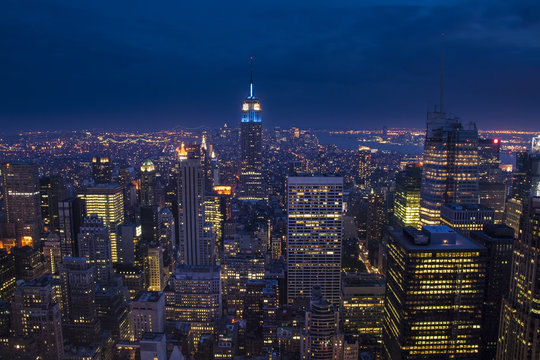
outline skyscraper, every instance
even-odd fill
[[[322,292],[320,286],[314,286],[312,292],[309,309],[306,311],[305,320],[305,328],[302,334],[301,357],[304,360],[318,359],[319,360],[328,360],[339,359],[339,354],[341,347],[340,334],[338,334],[339,326],[339,313],[333,304],[329,302],[322,296]]]
[[[159,219],[158,234],[158,241],[164,250],[165,249],[171,255],[177,248],[177,244],[175,234],[175,222],[174,217],[170,209],[165,207],[166,208],[161,209],[158,215]]]
[[[417,228],[419,224],[420,197],[420,193],[422,174],[422,166],[418,165],[414,165],[412,166],[407,166],[407,168],[396,176],[396,189],[394,205],[394,216],[396,225],[402,227],[411,226]]]
[[[97,339],[100,332],[100,324],[97,315],[97,310],[95,300],[95,272],[93,266],[87,262],[85,258],[65,257],[60,265],[60,271],[63,307],[62,305],[64,332],[64,336],[68,339],[71,344],[86,346],[92,343]]]
[[[213,334],[216,328],[216,321],[222,316],[221,282],[219,266],[201,266],[179,265],[175,271],[171,276],[170,283],[165,292],[166,302],[166,316],[167,320],[181,321],[190,323],[194,343],[197,344],[202,334]]]
[[[505,225],[500,224],[496,225],[486,226],[483,231],[475,231],[471,232],[471,238],[477,241],[486,247],[488,251],[485,296],[483,314],[482,355],[482,359],[486,360],[490,360],[495,358],[500,320],[502,299],[508,294],[511,271],[514,236],[513,230]]]
[[[358,176],[359,184],[361,188],[367,188],[371,186],[372,169],[372,165],[371,161],[372,157],[371,150],[369,147],[363,146],[359,146],[358,155]]]
[[[465,126],[457,118],[453,118],[442,112],[428,112],[427,127],[424,149],[423,171],[421,188],[420,211],[420,221],[422,225],[436,225],[440,223],[440,207],[444,202],[467,203],[478,203],[478,132],[475,124],[471,123]]]
[[[503,222],[505,208],[506,198],[506,186],[504,183],[486,182],[479,182],[479,204],[493,209],[495,214],[494,221],[497,225]]]
[[[118,226],[118,263],[125,264],[129,264],[133,265],[135,262],[135,256],[136,248],[140,240],[141,232],[141,226],[136,224],[125,223]]]
[[[516,154],[516,171],[514,174],[512,185],[512,198],[522,201],[526,201],[531,196],[540,196],[540,151],[536,151],[532,149],[529,151],[521,152]]]
[[[132,334],[132,339],[136,341],[141,339],[142,335],[146,332],[159,333],[164,332],[165,326],[165,297],[163,292],[144,292],[135,300],[130,303]]]
[[[159,208],[156,204],[152,206],[140,206],[140,211],[141,240],[148,244],[153,242],[157,242],[159,237]]]
[[[122,284],[121,278],[114,278],[109,282],[96,287],[95,296],[95,300],[97,316],[103,333],[108,333],[113,341],[122,340],[127,340],[130,338],[129,309],[126,299],[126,289]]]
[[[390,231],[388,250],[387,285],[383,325],[383,358],[390,360],[411,359],[480,359],[482,322],[486,268],[486,248],[444,226],[425,226],[421,232],[411,227],[398,231]]]
[[[53,300],[52,275],[45,275],[40,278],[32,281],[24,283],[16,290],[11,306],[13,318],[12,326],[17,336],[23,336],[34,337],[37,341],[38,346],[40,353],[45,359],[63,359],[64,351],[63,344],[62,321],[59,305]]]
[[[50,233],[47,238],[43,244],[43,249],[42,249],[44,257],[46,272],[52,274],[58,274],[58,265],[62,259],[60,239],[57,233]]]
[[[320,285],[325,299],[334,304],[339,304],[341,283],[342,227],[343,197],[343,178],[339,177],[315,176],[311,177],[287,177],[287,184],[288,215],[287,252],[288,284],[287,286],[288,304],[299,302],[305,304],[311,298],[311,291],[314,285]]]
[[[146,276],[148,284],[148,291],[161,291],[164,289],[166,280],[164,277],[164,273],[163,252],[161,247],[157,244],[149,247],[147,251],[148,252],[145,263],[145,268]]]
[[[140,201],[141,205],[146,206],[151,206],[156,205],[156,176],[155,167],[153,163],[149,158],[141,165],[141,173],[140,196]]]
[[[95,184],[107,184],[112,182],[112,167],[109,158],[105,156],[94,156],[92,159],[92,173]]]
[[[180,219],[179,230],[180,237],[179,242],[180,256],[183,263],[189,265],[213,265],[213,249],[214,243],[213,239],[206,237],[204,231],[204,175],[201,168],[200,159],[192,157],[181,161],[178,185],[179,221]]]
[[[59,231],[62,257],[69,256],[78,256],[78,242],[77,238],[85,213],[86,213],[84,200],[75,197],[60,201],[58,205],[59,209]]]
[[[500,163],[500,140],[496,138],[492,139],[478,139],[478,164],[479,180],[486,182],[494,182],[494,173],[500,171],[499,167]]]
[[[21,279],[27,281],[31,281],[40,277],[45,273],[45,265],[42,252],[37,248],[33,248],[29,246],[25,246],[21,247],[12,248],[12,254],[14,255],[15,263],[15,270],[17,279]]]
[[[78,236],[79,254],[80,257],[85,257],[88,263],[92,265],[95,271],[95,280],[106,282],[111,278],[112,272],[112,266],[111,247],[108,228],[104,225],[103,220],[95,215],[90,215],[92,216],[85,217]]]
[[[427,121],[426,136],[424,145],[423,168],[421,188],[420,211],[420,225],[438,225],[440,221],[440,210],[441,204],[446,202],[465,203],[478,203],[478,168],[479,164],[478,147],[479,138],[476,124],[472,122],[464,124],[456,117],[445,112],[444,103],[444,33],[441,39],[441,52],[440,97],[439,108],[435,107],[434,112],[427,112]]]
[[[382,327],[384,307],[385,289],[385,280],[384,276],[378,274],[364,273],[346,273],[343,278],[341,314],[344,334],[359,340],[360,346],[360,351],[370,353],[375,358],[380,354],[382,338]]]
[[[14,227],[14,235],[17,241],[17,246],[25,246],[23,245],[35,246],[38,242],[41,230],[41,215],[38,170],[36,165],[24,163],[5,163],[2,168],[5,207],[7,218],[7,223]]]
[[[15,263],[13,254],[9,253],[4,249],[0,249],[0,299],[8,302],[16,288],[16,283]]]
[[[84,200],[86,205],[86,217],[95,214],[103,220],[103,224],[108,228],[111,247],[111,251],[112,259],[115,264],[118,260],[117,251],[117,226],[124,222],[124,215],[123,192],[122,186],[114,184],[101,184],[93,187],[82,189],[78,195],[78,197]]]
[[[64,183],[62,178],[57,175],[49,177],[44,177],[39,180],[40,188],[40,198],[42,218],[44,226],[44,230],[48,232],[53,232],[58,231],[59,225],[59,210],[58,205],[60,200],[64,199],[65,195]]]
[[[519,239],[514,243],[509,292],[508,296],[503,298],[501,322],[499,329],[499,342],[497,348],[496,360],[505,360],[516,359],[531,360],[540,358],[540,228],[540,197],[532,197],[526,202],[521,220]]]
[[[255,201],[264,199],[265,195],[263,186],[262,165],[262,129],[261,106],[259,100],[253,95],[253,72],[251,67],[250,86],[250,91],[249,95],[244,101],[242,108],[241,131],[241,156],[240,193],[238,197],[241,200]]]
[[[540,151],[537,144],[540,143],[540,138],[533,138],[532,145],[530,151],[521,152],[516,154],[516,170],[513,177],[511,198],[507,201],[505,210],[504,219],[505,224],[513,228],[515,232],[515,236],[518,237],[520,230],[520,220],[523,213],[524,206],[530,196],[540,196]]]
[[[379,267],[379,256],[380,252],[379,249],[381,245],[383,236],[383,232],[386,221],[385,196],[382,192],[376,192],[372,191],[368,196],[367,217],[366,237],[370,263],[374,266]]]

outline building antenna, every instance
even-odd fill
[[[443,32],[441,35],[441,53],[440,84],[440,97],[439,112],[442,113],[444,112],[444,39],[445,35]]]
[[[252,99],[253,95],[253,57],[250,57],[250,96]]]

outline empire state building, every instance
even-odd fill
[[[259,100],[253,95],[253,72],[251,65],[250,88],[250,92],[248,97],[244,100],[242,108],[241,129],[241,157],[240,192],[238,197],[240,200],[253,201],[263,200],[265,198],[263,188],[262,163],[262,130],[261,107]]]

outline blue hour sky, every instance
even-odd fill
[[[264,126],[291,126],[325,128],[380,128],[384,124],[388,126],[424,128],[426,110],[439,101],[440,33],[446,33],[446,108],[466,121],[476,121],[479,128],[540,130],[540,0],[431,0],[235,1],[129,0],[4,0],[0,6],[0,131],[104,128],[144,130],[156,130],[184,127],[216,126],[239,123],[242,99],[248,94],[249,56],[255,57],[255,94],[262,101]]]

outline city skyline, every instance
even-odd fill
[[[25,129],[70,129],[114,127],[135,130],[158,130],[173,127],[215,126],[234,123],[240,112],[237,102],[245,96],[249,57],[254,56],[258,93],[265,103],[264,118],[268,127],[290,125],[323,128],[330,122],[334,128],[372,128],[375,123],[389,126],[422,128],[426,114],[438,101],[439,35],[446,32],[446,109],[467,121],[475,121],[479,128],[504,128],[510,122],[520,129],[536,130],[539,91],[536,84],[540,75],[538,64],[539,5],[531,1],[499,1],[491,4],[454,0],[430,2],[429,6],[418,0],[351,3],[343,1],[332,5],[306,3],[245,6],[238,4],[224,9],[218,5],[205,10],[194,4],[163,4],[157,7],[140,2],[130,3],[129,11],[121,4],[89,4],[60,1],[25,6],[9,2],[1,23],[14,35],[0,40],[7,54],[0,98],[0,118],[10,132]]]
[[[527,0],[377,0],[322,2],[185,3],[168,0],[157,3],[48,0],[11,0],[0,17],[1,49],[0,65],[9,70],[0,77],[0,297],[0,359],[237,360],[540,360],[540,123],[537,119],[540,108],[540,5]]]

